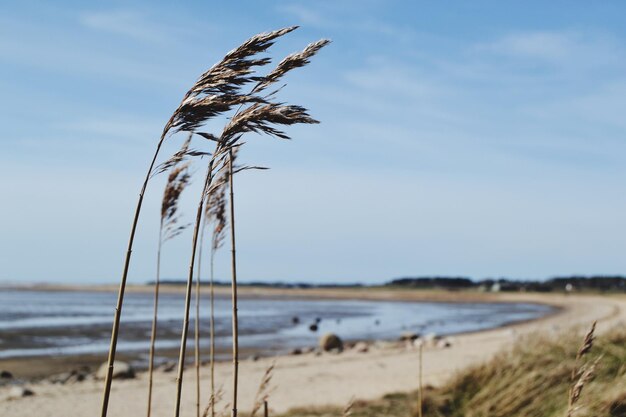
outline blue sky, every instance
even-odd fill
[[[293,142],[250,136],[241,160],[273,168],[269,171],[243,173],[237,181],[238,236],[241,279],[334,282],[376,282],[407,275],[536,278],[562,274],[626,273],[626,57],[625,8],[624,2],[540,1],[511,2],[287,1],[263,2],[51,2],[21,1],[0,4],[0,193],[3,197],[0,220],[0,281],[116,282],[120,273],[132,212],[144,171],[164,123],[197,76],[231,49],[255,33],[295,24],[302,28],[281,40],[270,52],[276,60],[324,36],[334,41],[309,66],[290,75],[282,99],[307,106],[323,124],[289,129]],[[151,183],[131,269],[131,282],[143,282],[153,277],[162,178]],[[185,273],[190,243],[189,233],[166,245],[162,275],[179,278]],[[198,184],[183,199],[185,214],[190,220]],[[217,262],[218,276],[227,275],[226,251]],[[167,153],[177,148],[183,137],[169,139]]]

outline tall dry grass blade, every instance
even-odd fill
[[[237,417],[238,375],[239,358],[238,333],[237,279],[236,258],[235,219],[233,173],[234,158],[233,149],[229,148],[228,171],[230,222],[231,254],[231,276],[232,322],[233,344],[232,352],[233,368],[232,414],[231,417]]]
[[[204,223],[200,235],[200,241],[198,265],[196,275],[195,300],[194,340],[194,355],[196,383],[196,417],[200,417],[200,404],[201,400],[200,385],[200,299],[201,267],[201,255],[203,251],[204,229]]]
[[[585,336],[583,343],[577,353],[577,360],[580,360],[584,355],[590,351],[593,345],[595,339],[595,335],[594,335],[597,322],[594,320],[590,329]]]
[[[223,184],[210,193],[207,200],[205,219],[205,224],[209,221],[213,221],[213,228],[210,259],[210,358],[210,379],[211,401],[213,401],[215,390],[215,311],[214,274],[214,265],[215,255],[218,249],[222,246],[227,223],[226,213],[225,182],[224,178],[217,181]],[[211,409],[211,417],[215,417],[215,408],[213,403]]]
[[[568,398],[568,406],[566,416],[568,417],[572,417],[574,414],[580,407],[576,405],[579,400],[584,387],[593,377],[598,363],[600,359],[599,357],[592,362],[579,365],[580,360],[589,353],[593,346],[595,338],[596,321],[594,321],[590,329],[586,334],[584,338],[581,346],[577,352],[575,365],[571,375],[571,385]]]
[[[196,403],[197,417],[200,417],[201,392],[200,387],[200,338],[199,334],[200,318],[200,304],[201,282],[200,278],[202,269],[202,262],[205,232],[206,226],[214,223],[211,245],[210,270],[210,389],[210,403],[208,407],[210,408],[212,417],[216,414],[213,403],[215,396],[214,356],[215,352],[214,315],[214,259],[215,251],[222,245],[226,223],[225,210],[225,197],[224,188],[225,180],[221,177],[217,182],[219,186],[215,188],[208,194],[204,208],[204,220],[201,228],[198,255],[198,262],[196,286],[195,323],[195,357],[196,379]]]
[[[265,371],[263,375],[256,394],[255,397],[252,410],[249,417],[255,417],[257,413],[265,403],[267,405],[267,401],[271,392],[271,388],[270,386],[273,375],[273,371],[275,367],[275,363],[272,363]]]
[[[264,401],[264,417],[268,417],[269,416],[268,405],[268,401]]]
[[[419,343],[419,359],[418,382],[418,417],[423,417],[423,343]]]
[[[213,394],[202,415],[202,417],[208,417],[209,413],[210,412],[212,413],[211,414],[215,415],[215,406],[222,400],[224,393],[222,388],[220,385],[220,388]]]
[[[185,157],[176,159],[173,164],[167,166],[171,169],[163,195],[161,209],[157,255],[156,276],[154,292],[154,302],[149,353],[148,384],[148,393],[147,416],[150,417],[152,405],[153,377],[156,335],[157,329],[160,277],[161,255],[163,243],[181,233],[186,226],[181,226],[177,225],[178,219],[178,204],[181,194],[190,183],[189,163],[184,162]],[[187,151],[191,137],[191,134],[189,139],[185,141],[181,150],[174,155],[178,155],[182,150],[184,154]]]
[[[349,417],[351,414],[352,416],[352,411],[354,407],[355,402],[355,398],[353,397],[352,397],[344,408],[342,412],[342,417]]]

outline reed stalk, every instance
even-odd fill
[[[239,336],[238,326],[237,287],[236,254],[235,222],[234,193],[234,186],[233,152],[231,147],[228,152],[228,173],[229,195],[230,221],[231,255],[231,285],[232,307],[232,329],[233,345],[232,350],[233,372],[232,410],[231,417],[237,417],[238,376],[239,356],[238,336]]]
[[[190,175],[188,171],[189,163],[184,162],[189,155],[200,155],[195,151],[190,151],[189,146],[191,139],[191,135],[183,144],[180,151],[175,154],[156,171],[163,172],[164,167],[171,167],[170,173],[165,188],[162,199],[158,241],[156,273],[154,296],[154,305],[149,352],[148,391],[147,417],[151,416],[154,361],[158,314],[161,260],[162,247],[165,242],[175,237],[185,229],[186,225],[178,225],[178,204],[181,194],[190,182]]]
[[[194,354],[196,378],[196,417],[200,417],[200,404],[201,400],[200,387],[200,326],[199,328],[200,320],[200,288],[201,266],[203,244],[205,223],[203,223],[200,238],[199,255],[196,279],[195,298],[195,310],[194,333]]]
[[[423,343],[419,343],[419,359],[418,382],[418,417],[423,417]]]
[[[149,353],[148,385],[148,394],[147,417],[151,416],[152,395],[153,385],[153,376],[154,364],[155,346],[158,311],[159,292],[160,280],[160,267],[162,243],[162,238],[163,220],[161,220],[160,225],[159,240],[157,252],[157,257],[156,278],[154,292],[154,304],[153,319],[151,329],[151,335]]]
[[[105,379],[101,409],[101,417],[107,416],[115,357],[119,332],[120,322],[125,291],[135,235],[146,189],[161,148],[168,131],[164,131],[158,143],[140,191],[131,227],[131,230],[126,252],[121,280],[119,287],[112,328],[110,345],[107,362],[107,371]]]
[[[214,221],[212,237],[210,259],[210,385],[211,395],[210,399],[211,413],[211,417],[215,417],[215,305],[214,282],[214,267],[215,255],[217,251],[221,246],[223,242],[224,233],[226,228],[225,197],[224,189],[226,180],[222,179],[222,183],[215,191],[209,195],[207,206],[205,221],[202,228],[210,221]]]
[[[216,250],[213,244],[211,249],[210,270],[210,390],[211,394],[210,399],[211,413],[211,417],[215,417],[215,318],[214,320],[215,314],[214,306],[215,302],[214,285],[214,259]]]

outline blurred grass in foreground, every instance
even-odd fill
[[[565,416],[567,412],[571,373],[576,366],[576,354],[582,340],[580,334],[569,334],[551,338],[528,337],[519,341],[509,352],[503,353],[485,364],[473,367],[459,373],[446,385],[439,388],[425,388],[423,417],[542,417]],[[601,357],[593,380],[585,386],[579,404],[581,408],[575,412],[575,416],[584,417],[599,416],[626,417],[626,330],[616,330],[609,333],[598,336],[589,355],[591,359]],[[356,417],[388,416],[393,417],[417,417],[417,392],[389,394],[376,401],[355,401],[351,416]],[[342,408],[325,407],[325,408],[293,409],[279,417],[309,417],[342,416]]]

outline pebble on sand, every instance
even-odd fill
[[[34,395],[34,391],[28,388],[21,386],[14,386],[9,390],[8,397],[10,399],[16,399],[20,398]]]
[[[341,339],[335,334],[331,333],[327,333],[320,338],[319,345],[322,350],[326,351],[330,351],[334,349],[341,351],[343,350],[343,343]]]
[[[135,377],[135,373],[133,368],[128,363],[120,361],[114,361],[113,367],[112,379],[127,379]],[[107,374],[108,364],[104,362],[100,367],[96,373],[96,379],[105,379]]]
[[[361,353],[367,353],[369,350],[369,345],[365,342],[357,342],[354,346],[353,348],[356,352]]]

